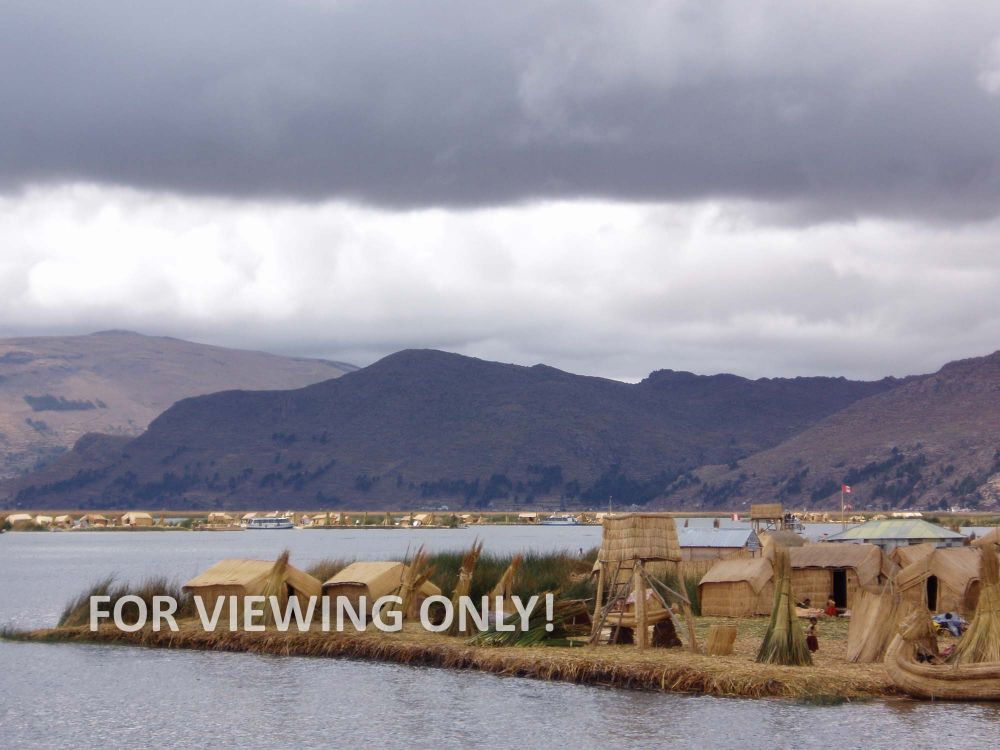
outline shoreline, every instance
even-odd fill
[[[833,703],[901,697],[881,665],[834,664],[809,667],[785,667],[757,664],[740,655],[721,657],[697,655],[683,649],[636,649],[632,646],[564,647],[485,647],[469,645],[464,639],[428,633],[413,625],[391,634],[369,631],[355,633],[291,632],[206,632],[185,622],[179,632],[143,630],[127,634],[107,625],[94,633],[85,627],[55,628],[0,633],[1,640],[22,642],[103,644],[330,658],[346,658],[457,670],[471,670],[501,675],[622,689],[745,698],[778,698],[820,703]]]

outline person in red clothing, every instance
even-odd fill
[[[838,611],[837,606],[834,599],[830,597],[827,602],[825,610],[825,614],[828,616],[834,617],[838,615]]]

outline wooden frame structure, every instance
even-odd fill
[[[684,612],[690,647],[695,653],[699,653],[690,601],[686,595],[673,589],[646,570],[646,563],[667,562],[678,565],[681,558],[675,523],[672,517],[654,514],[625,514],[608,516],[603,519],[602,545],[598,555],[598,579],[590,644],[595,645],[600,642],[605,625],[612,624],[611,643],[617,642],[622,628],[631,628],[634,633],[634,644],[638,649],[648,646],[648,626],[667,619],[677,624],[668,599],[679,601]],[[627,611],[631,602],[634,611]]]

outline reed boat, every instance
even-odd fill
[[[916,642],[908,641],[901,635],[897,635],[886,652],[885,667],[890,678],[898,689],[913,697],[925,699],[942,700],[1000,701],[1000,663],[970,664],[939,664],[917,661],[918,648]]]

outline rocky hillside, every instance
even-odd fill
[[[885,509],[900,507],[947,507],[996,508],[1000,499],[1000,351],[989,356],[953,362],[931,375],[910,380],[899,387],[856,402],[776,446],[741,460],[737,466],[712,466],[696,472],[699,482],[658,501],[662,504],[696,504],[709,507],[738,507],[756,498],[778,498],[793,507],[839,505],[839,488],[843,483],[853,487],[849,500],[856,508]]]
[[[637,385],[575,375],[544,366],[523,367],[424,350],[401,352],[343,377],[289,392],[233,391],[182,400],[151,423],[147,432],[129,442],[92,435],[52,466],[4,485],[8,504],[27,506],[206,507],[210,506],[399,507],[438,503],[474,507],[550,501],[600,506],[612,495],[618,504],[647,503],[694,480],[690,471],[705,464],[730,464],[781,442],[861,398],[891,391],[900,381],[854,382],[840,378],[746,379],[729,375],[703,376],[661,370]]]
[[[269,354],[202,345],[171,338],[143,336],[135,333],[112,331],[83,336],[0,339],[0,478],[19,474],[69,449],[82,435],[91,432],[130,436],[141,434],[155,417],[182,398],[235,388],[256,389],[296,388],[340,375],[356,368],[342,363],[311,359],[282,357]]]

